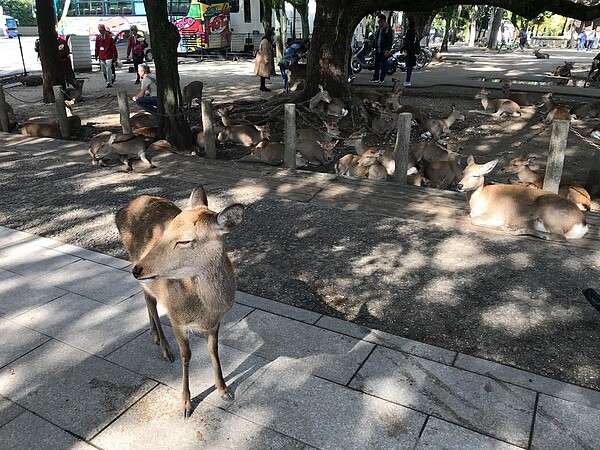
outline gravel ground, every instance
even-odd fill
[[[208,190],[212,208],[218,209],[235,200],[248,205],[243,225],[228,239],[241,290],[457,351],[511,365],[555,378],[600,390],[600,345],[597,338],[600,316],[581,295],[581,288],[596,287],[600,274],[599,252],[486,233],[463,233],[423,224],[418,220],[392,218],[360,212],[349,212],[322,205],[263,198],[252,195],[234,195],[222,190]],[[183,205],[195,183],[154,172],[129,174],[113,169],[97,169],[88,164],[65,162],[52,157],[32,157],[0,149],[0,224],[120,257],[126,257],[113,222],[114,211],[134,197],[144,193],[163,195]]]

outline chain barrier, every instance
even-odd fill
[[[600,150],[600,145],[594,142],[590,139],[584,136],[573,128],[574,127],[570,126],[570,131],[572,131],[575,135],[588,144],[598,150]]]
[[[544,124],[540,131],[537,132],[532,135],[527,139],[514,148],[517,149],[530,142],[535,138],[541,134],[547,129],[550,124]]]
[[[7,94],[11,97],[20,102],[25,103],[32,104],[36,104],[40,103],[40,100],[33,101],[29,101],[21,99],[15,96],[9,92],[5,89],[4,90],[5,94]]]

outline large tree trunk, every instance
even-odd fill
[[[498,40],[498,33],[500,29],[503,16],[505,10],[501,8],[496,8],[493,21],[489,39],[487,48],[491,49],[495,48]]]
[[[56,24],[56,17],[52,1],[36,0],[38,31],[40,41],[39,52],[43,75],[43,100],[46,104],[55,102],[53,88],[54,84],[62,84],[61,80],[64,76],[59,61],[58,48],[55,28]]]
[[[441,52],[448,52],[448,46],[449,36],[456,7],[451,6],[445,7],[445,27],[444,36],[441,45]]]
[[[265,33],[272,28],[272,24],[273,8],[272,0],[261,0],[263,7],[263,14],[262,23]]]
[[[477,4],[472,7],[471,14],[470,22],[469,37],[468,47],[473,47],[475,46],[476,34],[476,24],[478,12],[479,9]]]
[[[177,28],[167,20],[167,0],[144,0],[147,16],[156,70],[156,76],[158,88],[159,133],[161,137],[165,139],[179,152],[184,152],[192,149],[192,138],[189,126],[183,113],[182,100],[177,62],[177,49],[180,38]]]

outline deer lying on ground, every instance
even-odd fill
[[[183,88],[182,97],[183,105],[184,109],[189,111],[195,98],[200,103],[202,99],[203,86],[203,82],[199,81],[192,81]]]
[[[527,187],[534,187],[542,190],[544,181],[545,174],[541,173],[535,172],[530,168],[531,158],[527,158],[522,155],[511,160],[508,165],[501,169],[501,173],[512,174],[517,174],[520,183]],[[591,198],[588,192],[582,186],[564,183],[559,187],[559,195],[573,202],[582,210],[591,210]]]
[[[22,75],[17,77],[17,80],[23,84],[24,85],[29,87],[34,86],[39,86],[43,85],[43,80],[42,76],[34,75]]]
[[[38,137],[42,137],[58,139],[62,139],[62,135],[59,127],[57,123],[37,123],[29,122],[22,125],[20,129],[20,134],[28,136]]]
[[[581,103],[571,108],[569,112],[573,119],[578,119],[595,118],[600,117],[600,102],[595,102],[593,103]]]
[[[320,85],[319,86],[320,92],[311,98],[309,102],[309,109],[322,112],[329,116],[340,117],[345,117],[348,113],[345,103],[341,100],[336,98],[332,98],[326,90]]]
[[[386,137],[394,133],[397,127],[398,119],[398,115],[385,109],[379,109],[379,116],[374,118],[371,124],[371,127],[375,134]]]
[[[154,128],[158,127],[158,120],[159,120],[158,116],[149,113],[145,111],[141,111],[133,115],[130,119],[130,124],[133,130],[140,128]]]
[[[462,177],[463,168],[458,160],[450,160],[446,161],[436,161],[424,164],[422,172],[425,178],[430,181],[429,186],[444,190],[445,189],[452,188],[458,185]]]
[[[537,59],[549,59],[550,57],[551,56],[547,53],[544,53],[539,50],[541,49],[537,49],[534,51],[534,55],[535,55]]]
[[[592,74],[594,74],[593,78],[596,82],[597,81],[600,74],[600,53],[594,57],[594,58],[587,76],[587,80],[590,81],[592,78]]]
[[[484,175],[492,171],[499,160],[494,160],[482,165],[476,164],[471,155],[468,160],[468,165],[463,172],[463,176],[457,187],[460,192],[466,192],[470,210],[471,223],[476,226],[496,228],[509,232],[514,235],[529,235],[545,239],[576,239],[581,238],[589,231],[584,215],[575,204],[555,194],[540,190],[513,185],[484,185]]]
[[[553,72],[553,76],[564,77],[571,77],[571,70],[572,70],[574,66],[574,62],[569,62],[565,61],[565,64],[557,67],[556,68]]]
[[[251,154],[238,159],[239,162],[262,163],[273,166],[277,166],[284,163],[285,145],[279,142],[261,141],[256,145]],[[301,152],[296,152],[296,167],[303,167],[307,165],[308,161],[302,157]]]
[[[488,97],[489,93],[484,87],[475,95],[475,99],[480,99],[483,107],[486,111],[492,108],[494,116],[500,116],[503,114],[508,114],[514,116],[521,116],[521,110],[519,104],[509,99],[504,98],[498,99],[491,99]]]
[[[430,163],[440,161],[456,160],[459,155],[458,151],[460,148],[456,142],[452,141],[449,142],[446,148],[433,141],[427,141],[425,142],[420,142],[413,145],[410,152],[412,159],[417,163],[421,162]]]
[[[571,121],[572,117],[568,108],[557,105],[553,98],[552,92],[542,95],[542,99],[549,112],[547,114],[543,122],[548,124],[555,120],[566,120]]]
[[[339,176],[343,176],[357,178],[366,178],[376,180],[385,180],[388,174],[384,166],[379,161],[379,159],[385,152],[384,148],[379,150],[369,150],[360,156],[352,154],[348,154],[339,159],[335,166],[335,171]]]
[[[518,104],[521,107],[528,106],[532,106],[537,104],[541,102],[541,96],[537,94],[517,91],[511,91],[511,80],[504,80],[503,84],[502,95],[506,98],[511,100]]]
[[[238,125],[239,123],[234,121],[229,115],[229,112],[233,109],[234,105],[229,105],[227,106],[222,106],[216,109],[215,112],[221,119],[223,126],[227,127],[235,125]]]
[[[334,158],[333,155],[333,150],[340,140],[321,142],[323,141],[309,141],[297,140],[297,150],[308,163],[312,165],[326,165],[332,162]]]
[[[163,198],[143,195],[131,201],[116,213],[116,224],[122,241],[134,266],[132,272],[134,277],[141,282],[149,314],[151,335],[155,343],[159,344],[166,359],[173,361],[171,350],[164,334],[157,310],[157,301],[165,307],[179,347],[182,366],[182,410],[184,419],[190,417],[192,410],[189,382],[189,367],[191,354],[188,337],[189,332],[205,332],[207,336],[208,351],[211,358],[216,389],[222,399],[229,401],[234,399],[224,380],[218,352],[218,333],[221,320],[234,303],[236,282],[232,265],[227,255],[225,236],[242,222],[244,206],[235,203],[218,213],[209,210],[206,193],[201,185],[192,192],[188,209],[182,211],[173,203]]]
[[[440,140],[442,136],[447,135],[450,131],[451,126],[458,120],[464,120],[465,117],[463,113],[457,110],[453,104],[452,106],[452,110],[446,119],[438,118],[425,118],[421,124],[421,129],[431,135],[436,141]]]
[[[132,161],[135,158],[139,158],[151,168],[155,167],[147,156],[147,152],[145,143],[143,139],[132,134],[117,134],[106,131],[94,136],[90,142],[89,152],[92,158],[92,164],[97,165],[106,166],[106,160],[109,159],[117,158],[126,165],[128,171],[133,170]]]
[[[394,93],[392,92],[387,95],[384,100],[384,104],[393,111],[398,114],[403,113],[411,113],[414,121],[420,124],[423,120],[423,116],[421,112],[416,108],[410,105],[405,105],[400,102],[401,93]]]
[[[600,139],[600,123],[596,125],[595,125],[591,131],[590,134],[590,136],[596,139]]]
[[[218,134],[217,139],[220,142],[230,141],[247,147],[254,146],[261,141],[270,139],[270,130],[269,123],[261,126],[241,125],[236,125],[226,126],[225,129]]]

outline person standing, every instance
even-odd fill
[[[157,85],[155,78],[149,75],[150,69],[147,64],[141,63],[138,68],[138,74],[142,80],[141,85],[140,92],[131,99],[139,106],[145,110],[153,114],[158,114],[158,100],[156,94]]]
[[[375,65],[373,78],[369,81],[376,83],[383,83],[387,73],[387,61],[393,42],[394,32],[388,25],[386,21],[386,16],[380,13],[377,17],[378,29],[375,35]]]
[[[99,33],[96,37],[95,50],[95,58],[100,61],[100,69],[104,76],[107,88],[112,87],[114,80],[113,65],[113,61],[116,61],[118,57],[116,46],[113,38],[110,32],[108,32],[104,24],[99,24],[98,27]]]
[[[526,33],[525,29],[522,28],[520,29],[519,50],[522,52],[524,52],[524,50],[527,45],[527,31]]]
[[[57,39],[58,51],[61,69],[62,69],[64,78],[68,84],[75,88],[77,87],[75,74],[73,70],[71,60],[69,56],[71,52],[67,41],[64,37],[57,34]]]
[[[269,78],[273,70],[273,43],[274,33],[273,29],[269,29],[265,34],[260,43],[259,51],[256,53],[255,64],[254,74],[260,77],[260,90],[266,92],[272,91],[266,87],[266,79]]]
[[[140,84],[140,76],[138,70],[138,66],[144,62],[144,51],[148,46],[148,45],[144,36],[143,33],[139,32],[136,25],[132,25],[130,28],[130,34],[128,42],[127,51],[127,59],[132,59],[137,77],[135,84]]]
[[[296,64],[305,56],[306,50],[303,45],[299,44],[292,44],[284,50],[284,55],[281,59],[278,64],[282,78],[283,84],[283,93],[288,93],[288,77],[286,71]]]
[[[407,31],[404,40],[403,46],[401,50],[406,53],[406,81],[403,83],[405,87],[410,87],[413,69],[416,64],[416,39],[415,24],[414,19],[411,15],[406,18],[406,23]]]

